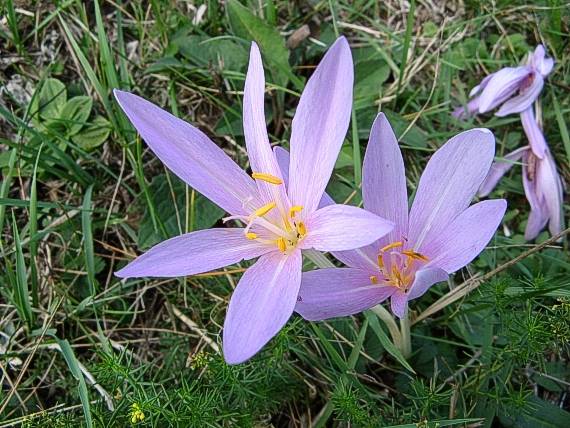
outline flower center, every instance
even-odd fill
[[[403,250],[403,242],[397,241],[387,245],[381,249],[377,257],[377,263],[380,275],[379,276],[373,275],[369,277],[372,284],[377,284],[380,280],[384,283],[396,287],[405,293],[414,281],[417,270],[428,261],[428,258],[420,253],[410,250]]]
[[[259,242],[276,246],[282,253],[288,253],[295,249],[298,244],[307,234],[307,229],[304,222],[294,217],[304,209],[301,205],[290,206],[289,200],[276,202],[280,197],[278,192],[271,192],[274,200],[256,209],[248,216],[230,216],[223,219],[224,223],[230,220],[240,220],[245,222],[244,235],[246,239],[255,240]],[[252,176],[254,179],[263,181],[276,186],[282,185],[283,181],[279,178],[270,174],[258,172],[253,172]],[[279,215],[268,215],[278,208]]]

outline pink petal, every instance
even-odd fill
[[[422,247],[441,234],[450,223],[462,212],[467,208],[489,170],[493,159],[495,147],[493,134],[485,129],[475,129],[459,134],[451,139],[434,154],[429,161],[421,177],[410,213],[410,223],[409,240],[417,252],[422,252]]]
[[[246,239],[242,228],[221,228],[202,230],[182,235],[169,239],[158,244],[114,274],[121,278],[144,277],[174,277],[191,275],[206,272],[245,260],[257,257],[269,251],[268,248],[254,241]]]
[[[538,157],[542,159],[544,158],[547,148],[547,144],[541,129],[539,127],[534,115],[534,108],[530,105],[527,109],[520,113],[521,121],[523,128],[528,139],[533,152]]]
[[[396,291],[391,297],[391,310],[397,317],[402,318],[406,315],[408,308],[408,298],[407,294],[401,291]]]
[[[363,179],[362,190],[365,209],[395,223],[395,228],[378,242],[379,248],[389,243],[402,240],[408,233],[408,206],[405,171],[401,152],[395,135],[385,115],[380,112],[372,126],[369,142],[365,154],[363,166]]]
[[[540,161],[537,174],[538,185],[548,213],[549,219],[549,230],[552,235],[556,235],[562,231],[564,223],[564,219],[562,211],[563,202],[562,185],[560,177],[556,169],[554,159],[549,150],[545,154],[545,159]]]
[[[523,162],[523,186],[525,191],[525,195],[530,205],[531,209],[525,231],[525,240],[532,240],[536,237],[548,222],[548,215],[541,196],[537,189],[537,171],[539,159],[530,150],[524,153]]]
[[[424,268],[416,272],[416,275],[413,283],[408,292],[407,301],[420,297],[428,291],[431,286],[437,283],[442,282],[447,280],[449,276],[445,270],[435,267],[431,267],[427,268]]]
[[[438,236],[431,241],[430,245],[425,248],[424,253],[429,259],[428,266],[438,267],[451,274],[470,263],[485,247],[492,238],[501,222],[506,210],[507,205],[506,200],[500,200],[489,200],[477,203],[464,211]]]
[[[282,174],[272,149],[270,145],[266,128],[264,109],[264,94],[265,82],[261,56],[257,45],[254,41],[251,46],[249,65],[244,88],[243,111],[243,123],[246,145],[251,166],[252,172],[265,173],[283,179]],[[272,184],[258,179],[257,184],[264,204],[273,201],[280,203],[287,200],[285,186]],[[282,207],[286,209],[290,207]]]
[[[480,95],[479,112],[484,113],[493,109],[512,96],[519,89],[522,82],[528,75],[530,71],[529,67],[525,66],[515,68],[509,67],[504,68],[493,74],[492,78],[490,79]]]
[[[286,257],[279,252],[274,252],[264,255],[251,267],[244,273],[231,298],[223,328],[223,350],[225,359],[228,364],[238,364],[247,360],[257,353],[264,345],[280,331],[290,317],[295,306],[301,280],[302,257],[300,251],[295,251]]]
[[[484,197],[490,194],[500,180],[512,167],[516,162],[520,160],[523,155],[529,148],[527,145],[514,151],[504,156],[504,158],[494,162],[491,167],[487,176],[484,180],[479,189],[478,194],[480,197]]]
[[[395,291],[394,287],[371,283],[370,276],[374,275],[374,271],[346,268],[332,268],[328,269],[319,269],[303,273],[300,291],[295,310],[304,318],[311,321],[316,321],[330,318],[346,316],[358,313],[368,309],[385,300]]]
[[[368,245],[390,232],[393,228],[394,224],[360,208],[346,205],[335,204],[320,209],[314,212],[306,221],[307,235],[301,243],[303,249],[313,248],[320,251],[340,251],[358,248]]]
[[[533,72],[527,79],[533,79],[529,86],[521,89],[518,95],[515,96],[504,102],[499,110],[495,114],[496,116],[501,117],[515,113],[519,113],[530,108],[532,104],[538,97],[544,85],[544,80],[541,74],[537,72]]]
[[[179,119],[146,100],[133,94],[114,89],[114,94],[119,104],[139,133],[156,155],[171,170],[189,185],[228,212],[235,215],[248,215],[251,210],[244,209],[244,201],[250,201],[254,210],[262,204],[258,201],[256,185],[248,175],[201,131],[184,121]]]
[[[352,102],[353,72],[352,58],[347,40],[342,36],[331,47],[307,83],[302,95],[292,123],[289,197],[292,204],[303,206],[302,216],[307,216],[316,210],[327,185],[346,133],[350,119]]]

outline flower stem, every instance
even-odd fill
[[[311,249],[303,250],[303,254],[307,256],[317,267],[322,268],[330,268],[335,266],[324,254],[318,251]]]
[[[411,342],[410,325],[409,314],[407,310],[404,317],[400,319],[400,327],[402,342],[402,346],[401,348],[403,356],[407,359],[411,356],[412,350]]]

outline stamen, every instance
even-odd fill
[[[253,173],[252,174],[252,178],[258,180],[264,181],[267,182],[271,184],[279,185],[283,183],[282,179],[279,178],[270,174],[264,173],[255,172]]]
[[[377,276],[373,275],[371,275],[370,278],[371,283],[374,284],[378,284],[378,280]]]
[[[420,253],[415,252],[411,250],[405,250],[401,253],[412,259],[419,260],[421,260],[425,262],[429,261],[428,257],[425,256]]]
[[[377,263],[378,265],[381,269],[385,267],[384,266],[383,255],[381,254],[380,253],[377,257]]]
[[[246,238],[250,240],[253,240],[257,238],[257,234],[253,232],[249,232],[245,234]]]
[[[276,207],[276,203],[275,202],[271,202],[257,209],[254,213],[254,215],[258,217],[262,217],[263,216]]]
[[[394,248],[400,247],[404,244],[400,241],[397,241],[387,245],[380,250],[380,252],[384,252]]]
[[[292,206],[289,210],[289,214],[291,218],[294,218],[297,212],[298,212],[302,211],[303,207],[304,206],[296,205],[294,206]]]
[[[280,251],[285,252],[286,250],[286,242],[284,238],[283,237],[279,237],[277,240],[277,245]]]
[[[298,224],[297,222],[297,231],[300,236],[305,236],[307,232],[305,224],[303,222],[299,222]]]

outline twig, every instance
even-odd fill
[[[197,324],[184,314],[175,306],[169,303],[167,303],[168,308],[191,330],[195,332],[219,355],[220,351],[218,344],[210,338],[209,338],[204,329],[200,328]]]

